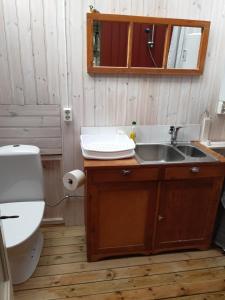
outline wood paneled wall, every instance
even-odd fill
[[[40,147],[45,154],[58,154],[62,153],[61,132],[61,114],[60,105],[63,95],[62,91],[65,84],[63,79],[66,75],[65,60],[63,63],[63,50],[65,53],[66,46],[60,43],[60,36],[63,32],[57,27],[65,28],[64,22],[60,18],[65,16],[64,7],[64,1],[58,1],[50,0],[46,1],[38,0],[0,0],[0,109],[0,145],[15,143],[23,143],[34,144]],[[62,34],[65,36],[65,29]]]
[[[204,110],[208,110],[213,118],[211,133],[212,138],[225,139],[225,123],[223,117],[215,117],[215,109],[219,95],[219,90],[225,64],[224,42],[225,38],[225,0],[106,0],[0,0],[0,145],[13,142],[35,143],[41,147],[43,152],[55,154],[63,152],[62,167],[63,172],[76,168],[82,168],[82,162],[79,143],[80,126],[95,126],[128,125],[134,120],[139,124],[190,124],[199,123]],[[86,14],[91,4],[104,13],[116,13],[151,16],[211,20],[211,25],[209,43],[204,74],[199,77],[131,76],[89,76],[86,71]],[[60,116],[60,106],[71,106],[73,110],[73,122],[65,124]],[[80,198],[71,202],[74,207],[74,220],[80,220],[83,204]],[[54,171],[59,172],[59,166]]]
[[[60,109],[60,105],[0,105],[0,146],[11,144],[33,144],[41,148],[42,154],[61,154],[62,152]]]

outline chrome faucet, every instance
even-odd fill
[[[183,127],[179,126],[175,127],[177,126],[170,126],[169,134],[171,135],[171,145],[175,146],[177,143],[177,137],[179,129]]]

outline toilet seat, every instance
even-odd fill
[[[24,202],[2,203],[0,205],[0,212],[2,216],[6,215],[7,216],[16,215],[20,216],[18,218],[4,219],[2,220],[3,230],[6,246],[8,248],[14,247],[22,243],[28,239],[38,228],[42,220],[44,212],[45,203],[42,199],[42,201],[28,201]]]

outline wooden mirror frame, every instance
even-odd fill
[[[206,21],[182,19],[163,18],[153,17],[133,16],[125,15],[107,14],[95,13],[87,13],[87,72],[90,74],[147,74],[170,75],[201,75],[203,72],[207,49],[210,25],[210,21]],[[93,25],[94,21],[104,21],[125,22],[129,23],[128,34],[127,59],[127,67],[99,66],[93,66]],[[166,33],[162,68],[138,67],[132,67],[131,64],[132,51],[133,31],[134,22],[135,23],[163,24],[168,26]],[[167,63],[171,37],[172,29],[173,26],[196,27],[202,28],[202,32],[199,50],[197,69],[167,68]]]

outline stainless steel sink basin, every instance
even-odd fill
[[[135,151],[136,151],[136,155],[141,162],[168,162],[172,162],[183,161],[185,158],[182,154],[178,152],[175,148],[169,145],[157,144],[139,144],[141,145],[137,145]]]
[[[179,150],[187,156],[194,157],[206,157],[206,154],[202,152],[202,151],[195,147],[190,145],[181,145],[177,146],[178,151]]]
[[[135,149],[136,157],[140,164],[154,164],[177,163],[189,163],[208,162],[212,162],[218,160],[212,156],[205,153],[196,147],[190,144],[180,144],[176,146],[173,146],[169,144],[137,144]],[[224,151],[225,156],[225,148]]]
[[[224,156],[225,156],[225,148],[212,148],[212,150]]]

